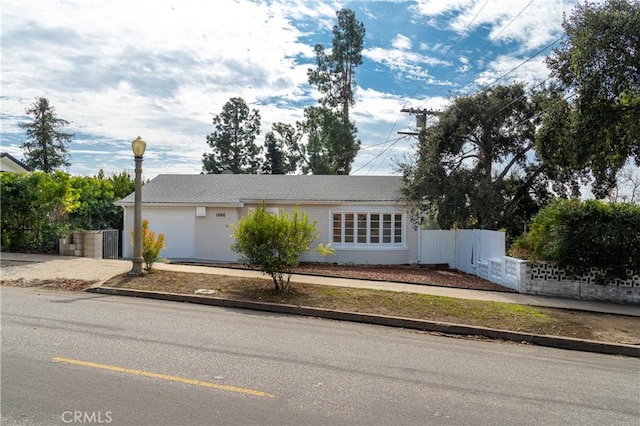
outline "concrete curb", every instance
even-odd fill
[[[298,315],[402,328],[456,335],[479,336],[495,339],[524,343],[570,350],[629,356],[634,357],[640,357],[640,346],[577,339],[573,338],[515,332],[504,330],[442,322],[349,312],[282,304],[235,300],[207,296],[105,287],[93,287],[86,290],[87,292],[100,294],[147,298],[161,300],[191,303],[224,307],[246,309],[293,315]]]

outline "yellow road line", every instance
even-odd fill
[[[53,361],[66,363],[101,369],[118,372],[171,381],[221,390],[258,396],[275,398],[276,396],[268,393],[256,390],[248,389],[202,381],[161,374],[109,365],[101,364],[90,362],[59,357],[52,357]]]

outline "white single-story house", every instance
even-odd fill
[[[0,172],[4,172],[25,173],[32,171],[32,168],[28,166],[14,157],[8,153],[2,152],[0,155]]]
[[[264,201],[269,209],[290,211],[297,206],[309,216],[310,221],[315,221],[321,236],[313,243],[312,249],[320,243],[329,244],[335,249],[335,255],[325,259],[312,250],[302,254],[300,261],[325,261],[339,263],[374,264],[409,264],[418,262],[419,229],[412,225],[406,208],[401,201],[401,178],[397,176],[281,175],[208,174],[188,175],[162,174],[142,186],[142,219],[148,219],[150,231],[165,234],[165,246],[160,257],[177,261],[236,262],[240,256],[229,248],[233,242],[231,225]],[[132,258],[131,232],[134,219],[134,193],[115,203],[124,208],[123,257]]]

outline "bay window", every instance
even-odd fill
[[[331,231],[332,229],[331,242],[334,244],[346,244],[358,246],[404,245],[404,214],[399,212],[351,211],[331,212]]]

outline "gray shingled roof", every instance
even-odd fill
[[[327,175],[241,175],[223,174],[175,175],[159,175],[142,187],[142,202],[158,204],[231,204],[249,201],[332,202],[394,202],[400,199],[401,176],[349,176]],[[116,204],[120,205],[133,204],[135,195],[132,193]]]

